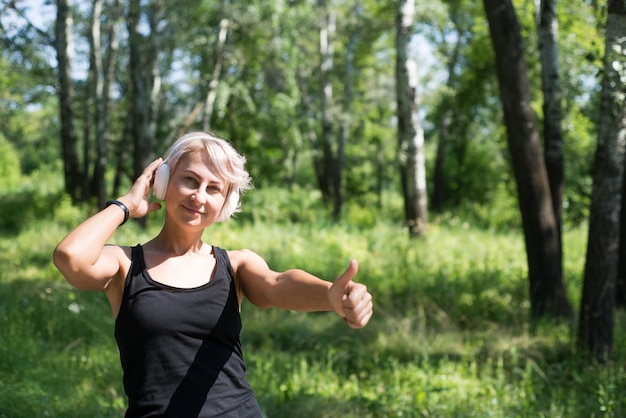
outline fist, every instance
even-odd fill
[[[373,306],[372,295],[367,291],[367,287],[361,283],[357,283],[352,280],[358,271],[358,264],[356,260],[351,260],[346,270],[336,279],[328,290],[329,298],[334,309],[338,315],[342,316],[350,328],[362,328],[368,323],[373,313]]]

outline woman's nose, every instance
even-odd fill
[[[200,203],[205,203],[207,194],[203,191],[201,189],[197,189],[192,193],[191,198],[194,201]]]

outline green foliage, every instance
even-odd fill
[[[515,193],[513,181],[511,180],[507,183],[501,183],[493,184],[494,189],[488,191],[489,201],[481,203],[476,201],[463,201],[452,211],[444,212],[441,216],[441,221],[448,220],[454,224],[462,221],[473,227],[489,230],[508,231],[517,231],[521,230],[521,217],[517,197]]]
[[[51,214],[56,214],[55,220],[60,226],[68,228],[76,223],[82,213],[76,208],[72,206],[68,197],[59,192],[61,188],[61,177],[58,172],[46,169],[41,171],[36,171],[27,176],[20,177],[14,193],[0,193],[0,197],[2,204],[2,210],[0,214],[0,231],[9,234],[16,234],[29,225],[50,218]]]
[[[19,185],[21,174],[21,172],[18,155],[11,143],[8,142],[4,136],[0,132],[0,184],[2,188],[0,190],[0,196],[5,195],[14,190]]]
[[[572,111],[565,121],[564,139],[565,173],[564,206],[563,211],[565,222],[572,225],[579,225],[588,219],[591,199],[593,158],[595,154],[596,142],[595,138],[596,132],[592,122],[585,116]],[[578,129],[573,129],[574,125]]]
[[[317,223],[324,219],[326,211],[321,203],[321,197],[318,190],[300,188],[296,186],[290,190],[282,188],[272,187],[250,190],[242,199],[243,212],[235,215],[234,222],[277,223],[292,222]]]

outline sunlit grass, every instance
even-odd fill
[[[249,379],[267,417],[617,417],[626,414],[624,359],[626,338],[624,313],[618,313],[612,362],[602,367],[588,364],[575,355],[571,324],[543,323],[530,329],[525,254],[521,233],[484,231],[457,220],[432,222],[427,240],[410,241],[403,227],[384,219],[364,228],[349,223],[335,225],[313,214],[303,214],[317,222],[257,222],[244,218],[208,229],[205,240],[228,249],[248,247],[259,253],[277,270],[298,266],[330,280],[342,272],[351,257],[358,259],[360,268],[357,280],[366,284],[375,297],[375,316],[364,330],[350,330],[338,316],[328,313],[304,314],[274,309],[260,310],[245,302],[242,308],[244,324],[243,339]],[[0,242],[0,417],[50,417],[121,416],[125,406],[117,348],[113,336],[113,322],[106,299],[102,294],[76,291],[67,284],[52,265],[50,255],[55,245],[88,211],[72,207],[67,200],[60,200],[48,216],[38,215],[3,236]],[[586,237],[585,227],[566,231],[564,268],[569,297],[576,310],[581,286]],[[149,221],[147,231],[132,222],[119,229],[111,241],[124,244],[144,242],[159,230],[159,215]]]

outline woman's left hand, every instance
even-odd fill
[[[131,188],[125,195],[117,199],[121,201],[128,207],[131,218],[140,218],[145,216],[150,213],[160,209],[162,205],[158,202],[151,202],[149,199],[151,188],[156,171],[163,162],[162,158],[158,158],[145,168],[141,175],[136,179]]]
[[[358,264],[356,260],[351,260],[349,265],[345,271],[333,283],[327,292],[331,303],[335,311],[342,316],[348,325],[353,328],[362,328],[368,323],[373,313],[373,304],[371,294],[367,291],[367,287],[361,283],[357,283],[352,280],[358,271]]]

